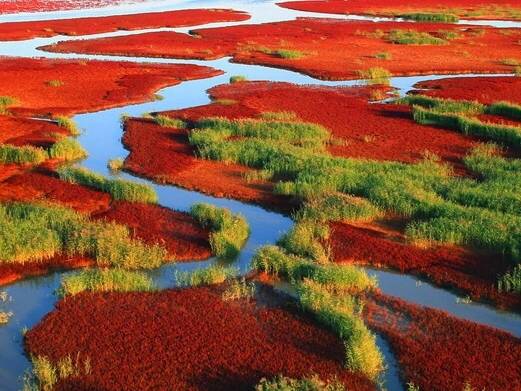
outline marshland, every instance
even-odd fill
[[[0,234],[0,388],[8,390],[115,389],[232,390],[521,390],[521,235],[519,187],[519,162],[521,97],[519,91],[520,7],[507,4],[431,4],[426,0],[411,10],[389,1],[367,6],[356,0],[342,2],[180,3],[144,0],[125,3],[93,2],[71,12],[59,1],[50,9],[38,2],[2,9],[0,16]]]

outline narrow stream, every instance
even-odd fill
[[[208,79],[187,82],[158,91],[163,100],[133,105],[98,112],[77,115],[73,119],[84,132],[79,138],[80,143],[89,151],[90,156],[80,164],[104,175],[110,175],[106,166],[108,159],[116,157],[125,157],[128,153],[121,145],[120,116],[124,114],[138,117],[147,112],[177,109],[206,104],[209,100],[206,91],[216,85],[227,83],[231,75],[244,75],[249,80],[287,81],[297,84],[310,84],[334,86],[354,86],[360,81],[336,82],[324,82],[294,72],[278,69],[230,63],[228,58],[211,61],[189,61],[107,56],[85,56],[44,53],[34,48],[65,39],[64,36],[18,42],[0,43],[0,55],[33,57],[42,56],[53,58],[77,58],[167,63],[187,63],[210,66],[225,71],[224,75]],[[46,276],[27,278],[1,288],[13,300],[5,304],[5,310],[15,313],[8,324],[0,326],[0,390],[16,390],[20,388],[19,378],[29,366],[21,345],[21,333],[24,328],[31,328],[52,310],[57,299],[53,292],[58,287],[60,279],[69,272],[56,272]],[[502,329],[521,337],[521,316],[466,302],[464,298],[422,282],[411,276],[397,274],[386,271],[369,269],[369,273],[378,275],[380,288],[385,292],[411,302],[446,310],[455,316]],[[292,226],[291,219],[255,206],[228,199],[216,198],[170,186],[159,185],[125,174],[121,176],[126,178],[151,184],[158,193],[160,204],[176,210],[187,211],[194,202],[208,202],[244,215],[250,224],[252,234],[246,246],[234,264],[243,273],[248,272],[250,260],[257,247],[275,242],[278,237]],[[292,19],[298,16],[330,17],[329,15],[298,12],[279,8],[270,0],[265,2],[219,1],[184,1],[174,6],[165,0],[151,2],[123,7],[84,11],[0,16],[0,22],[22,20],[105,15],[120,13],[133,13],[186,8],[217,7],[248,11],[253,19],[242,23],[260,23]],[[205,261],[165,266],[151,273],[158,285],[166,287],[173,285],[173,274],[176,269],[191,270],[209,265],[217,260],[211,259]],[[388,368],[385,377],[387,391],[404,390],[398,379],[397,365],[386,343],[382,338],[378,338],[379,345],[386,356]],[[451,77],[472,77],[476,75],[403,77],[391,79],[391,83],[402,94],[411,89],[412,85],[423,80]],[[102,34],[96,36],[125,35],[139,33],[135,31]],[[508,27],[521,27],[521,23],[512,22]],[[172,29],[185,32],[198,26],[184,29]]]

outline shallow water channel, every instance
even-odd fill
[[[90,154],[81,164],[91,170],[106,175],[110,175],[106,166],[109,158],[126,157],[128,152],[122,147],[120,140],[122,133],[120,122],[121,114],[140,117],[143,113],[183,108],[210,103],[206,91],[215,85],[227,83],[231,75],[244,75],[249,80],[285,81],[300,84],[338,85],[349,86],[360,82],[324,82],[293,72],[259,66],[232,64],[226,58],[213,61],[185,61],[141,58],[51,54],[35,50],[37,46],[53,43],[59,40],[76,38],[55,37],[48,39],[35,39],[27,41],[0,43],[0,55],[21,56],[43,56],[55,58],[78,58],[171,63],[190,63],[210,66],[225,71],[224,75],[208,79],[184,82],[180,85],[158,91],[163,100],[133,105],[92,113],[77,115],[73,119],[84,132],[78,139]],[[55,272],[48,275],[23,279],[9,285],[1,287],[0,291],[6,291],[10,300],[5,303],[4,310],[15,313],[7,325],[0,325],[0,390],[16,390],[22,388],[19,379],[30,365],[22,350],[21,335],[24,328],[31,328],[53,309],[57,297],[54,292],[63,276],[69,272]],[[377,274],[380,288],[386,293],[423,305],[446,310],[455,316],[502,329],[521,337],[521,315],[500,312],[486,306],[469,303],[464,299],[410,276],[397,274],[382,270],[368,269],[369,274]],[[248,272],[250,260],[257,247],[267,244],[273,244],[282,233],[291,227],[292,221],[287,217],[257,207],[232,200],[216,198],[170,186],[159,185],[125,174],[121,175],[126,178],[151,184],[157,190],[160,204],[176,210],[185,211],[195,202],[206,202],[227,208],[246,217],[251,227],[251,235],[246,246],[233,264],[242,273]],[[175,5],[163,0],[151,1],[147,3],[100,10],[0,16],[0,22],[7,21],[28,20],[143,12],[185,8],[217,7],[244,10],[252,15],[252,19],[243,23],[259,23],[292,19],[298,16],[310,16],[327,17],[323,14],[311,14],[277,8],[272,1],[260,2],[222,1],[184,1]],[[190,270],[206,266],[219,261],[211,259],[207,261],[168,265],[150,273],[158,285],[165,287],[174,285],[173,273],[175,269]],[[388,370],[385,375],[385,386],[388,391],[404,390],[398,379],[396,363],[383,338],[378,338],[378,342],[387,359]],[[391,79],[391,83],[402,94],[411,88],[417,81],[448,77],[443,76],[404,77]],[[138,32],[117,32],[98,36],[133,34]],[[504,27],[521,27],[519,23],[510,24]],[[192,28],[175,29],[175,31],[186,31]],[[474,75],[458,75],[468,77]]]

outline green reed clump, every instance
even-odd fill
[[[0,115],[8,115],[9,111],[7,107],[10,106],[18,104],[18,100],[12,97],[6,96],[0,96]]]
[[[142,273],[121,269],[88,270],[62,278],[60,287],[57,292],[62,296],[70,296],[75,295],[84,291],[97,292],[120,292],[151,291],[156,289],[152,281],[149,277]]]
[[[495,102],[491,104],[491,105],[487,107],[487,114],[489,114],[501,116],[514,119],[521,119],[521,106],[509,102],[503,101]]]
[[[163,127],[169,127],[181,129],[186,128],[187,125],[186,122],[180,119],[173,118],[163,115],[158,115],[154,117],[157,124]]]
[[[48,154],[50,158],[57,158],[62,160],[69,161],[77,160],[85,158],[89,155],[87,152],[76,139],[68,138],[62,138],[53,144],[49,149]]]
[[[30,146],[23,146],[19,147],[8,144],[2,144],[0,147],[0,164],[12,164],[33,165],[37,165],[43,163],[48,157],[46,151],[41,148]]]
[[[118,158],[113,158],[108,160],[107,166],[111,173],[111,174],[116,173],[124,169],[124,159],[120,157],[116,157]]]
[[[388,83],[388,80],[392,77],[392,73],[388,70],[384,68],[380,67],[374,67],[366,70],[359,70],[357,71],[357,75],[362,79],[368,79],[375,80],[381,83]]]
[[[498,290],[503,291],[517,293],[521,293],[521,263],[516,266],[508,272],[500,276],[498,280]]]
[[[198,203],[190,206],[190,214],[200,222],[205,227],[209,227],[212,231],[210,235],[210,243],[212,250],[217,257],[228,258],[236,257],[248,239],[250,232],[249,226],[245,218],[239,214],[232,214],[228,209],[215,207],[209,204],[202,203]]]
[[[73,120],[67,117],[63,116],[58,116],[54,119],[56,119],[58,125],[68,130],[71,135],[80,135],[81,133],[76,124]]]
[[[225,281],[234,277],[237,273],[237,269],[232,267],[224,267],[214,264],[214,265],[192,271],[180,271],[176,270],[174,277],[176,282],[179,286],[191,286],[210,285],[223,283]]]
[[[293,121],[298,119],[298,117],[296,113],[291,111],[270,111],[268,112],[264,112],[260,114],[260,118],[265,120],[278,121]]]
[[[255,391],[346,391],[346,390],[343,384],[334,378],[327,382],[323,381],[316,375],[311,376],[310,378],[294,379],[280,375],[272,379],[262,378],[255,388]]]
[[[252,264],[255,269],[262,270],[269,274],[275,274],[288,277],[291,279],[300,279],[309,275],[315,267],[303,258],[286,252],[285,250],[277,246],[263,246],[258,249],[252,260]]]
[[[315,221],[303,219],[296,224],[278,240],[278,244],[285,248],[289,252],[298,256],[310,258],[319,263],[327,263],[330,259],[330,249],[323,245],[322,242],[329,237],[329,229],[327,225],[318,223]]]
[[[299,299],[301,304],[305,309],[314,313],[320,321],[333,330],[344,342],[346,353],[346,366],[351,370],[361,372],[371,380],[375,382],[384,368],[384,358],[376,343],[376,338],[364,323],[360,315],[362,305],[352,296],[335,294],[322,284],[311,279],[305,279],[298,284]]]
[[[245,277],[240,279],[232,279],[229,284],[225,291],[222,295],[222,299],[225,301],[237,300],[244,299],[248,300],[252,298],[255,292],[255,287],[254,283],[250,282],[246,282]]]
[[[290,143],[296,143],[306,145],[322,145],[329,137],[328,131],[320,125],[290,121],[277,121],[249,119],[230,120],[225,118],[206,118],[197,122],[196,127],[200,130],[192,132],[191,139],[195,143],[210,135],[216,140],[225,140],[230,137],[242,137],[259,139],[264,140],[275,140]]]
[[[300,51],[294,50],[283,49],[279,49],[278,51],[277,49],[277,54],[280,58],[285,59],[299,59],[303,57],[304,53]]]
[[[393,29],[388,33],[387,38],[390,42],[398,44],[411,45],[447,45],[448,42],[440,38],[433,36],[426,32],[421,32],[414,30]]]
[[[308,197],[301,208],[297,213],[296,220],[308,219],[320,222],[347,220],[345,221],[366,221],[371,220],[382,215],[384,213],[365,198],[351,196],[351,195],[340,193],[332,193]]]
[[[166,250],[158,245],[148,246],[131,238],[128,228],[114,223],[107,223],[102,221],[92,222],[82,215],[69,208],[53,205],[42,205],[23,203],[0,205],[0,262],[15,262],[38,261],[50,258],[60,253],[71,255],[82,255],[94,257],[98,263],[127,268],[149,268],[159,266],[167,256]]]
[[[109,193],[112,195],[115,200],[123,200],[131,202],[156,203],[158,199],[157,195],[151,186],[119,178],[115,179],[111,179],[90,171],[82,167],[70,167],[59,170],[60,178],[72,183],[76,183]]]
[[[229,80],[230,83],[244,82],[248,81],[247,77],[243,75],[234,75],[236,76],[231,76]]]
[[[455,14],[439,13],[431,13],[422,12],[418,13],[407,13],[401,14],[398,16],[404,19],[426,22],[434,22],[451,23],[455,23],[459,21],[459,17]]]

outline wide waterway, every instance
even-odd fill
[[[140,116],[144,113],[184,108],[209,103],[206,91],[211,87],[228,82],[231,75],[244,75],[249,80],[285,81],[300,84],[337,85],[353,85],[359,82],[324,82],[293,72],[271,68],[230,63],[227,58],[213,61],[187,61],[118,57],[52,54],[37,51],[36,47],[53,43],[59,40],[76,38],[55,37],[48,39],[36,39],[19,42],[0,43],[0,55],[34,57],[104,59],[129,61],[171,63],[188,63],[211,66],[224,71],[224,75],[208,79],[185,82],[177,86],[166,88],[158,92],[163,96],[163,100],[74,116],[74,120],[84,132],[78,139],[89,152],[89,157],[80,164],[103,175],[110,175],[106,167],[108,159],[127,155],[120,142],[122,131],[120,125],[120,115]],[[15,313],[8,324],[0,326],[0,390],[16,390],[22,386],[18,381],[30,364],[23,352],[21,344],[21,333],[24,328],[31,328],[46,314],[52,310],[57,299],[54,293],[63,275],[71,272],[56,272],[46,276],[27,278],[1,288],[0,291],[6,291],[11,300],[5,303],[5,310]],[[447,291],[432,286],[415,278],[385,271],[370,269],[369,274],[377,274],[380,288],[387,293],[423,305],[446,310],[455,316],[502,329],[521,337],[521,317],[515,314],[500,312],[486,306],[472,303]],[[123,177],[151,184],[157,190],[160,204],[178,210],[187,211],[191,204],[202,201],[229,208],[233,212],[243,214],[249,222],[252,232],[247,244],[234,264],[243,273],[248,272],[250,260],[257,247],[275,242],[278,237],[293,224],[288,217],[237,201],[211,197],[171,186],[161,186],[124,173]],[[159,0],[129,6],[96,10],[36,14],[0,15],[0,22],[131,13],[202,7],[229,8],[249,12],[253,18],[243,23],[260,23],[294,19],[298,16],[313,16],[324,17],[324,14],[312,14],[278,8],[272,1],[263,2],[219,1],[186,1],[173,5],[168,1]],[[174,285],[173,274],[176,269],[190,270],[214,263],[215,259],[205,261],[166,266],[151,273],[158,284],[165,287]],[[387,358],[386,388],[390,391],[404,390],[397,377],[396,365],[385,342],[379,337],[379,343]],[[391,79],[391,84],[404,94],[417,81],[448,77],[444,76],[405,77]],[[134,31],[95,35],[96,37],[138,33]],[[519,23],[509,22],[498,27],[521,27]],[[203,26],[224,26],[238,23],[220,23]],[[192,28],[172,29],[185,32]]]

